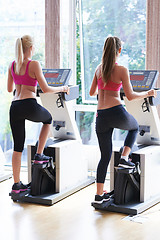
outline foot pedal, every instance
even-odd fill
[[[135,169],[136,168],[131,168],[133,169],[129,168],[118,167],[114,167],[116,171],[117,172],[121,173],[128,174],[134,173]]]
[[[48,162],[42,164],[38,163],[34,163],[33,161],[32,166],[32,167],[39,168],[39,169],[43,169],[49,167],[50,167],[51,164],[52,163]]]
[[[11,195],[11,199],[14,201],[24,200],[23,199],[23,198],[29,195],[31,190],[32,189],[28,189],[25,191],[20,193],[16,193],[12,192],[14,193],[10,192],[9,195],[10,197]]]
[[[110,200],[102,203],[103,204],[99,204],[92,202],[91,205],[92,206],[96,209],[102,210],[106,210],[114,201],[113,197],[112,199],[111,197]]]

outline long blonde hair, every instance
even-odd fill
[[[18,73],[19,74],[23,61],[24,56],[23,55],[26,51],[29,48],[34,45],[34,42],[32,37],[28,35],[24,35],[22,38],[18,38],[16,41],[15,50],[16,66],[16,73]]]
[[[118,55],[119,50],[121,47],[121,42],[119,38],[115,37],[108,37],[105,42],[103,50],[102,61],[102,67],[101,69],[103,82],[106,84],[111,75],[113,69],[115,65],[116,60],[116,56]]]

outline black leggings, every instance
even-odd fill
[[[116,128],[124,130],[128,130],[128,133],[125,140],[124,145],[130,147],[131,149],[133,145],[136,139],[136,138],[138,131],[138,124],[134,117],[128,113],[122,105],[118,105],[111,108],[97,111],[96,124],[96,132],[100,149],[101,154],[101,158],[98,165],[97,172],[97,183],[104,183],[107,171],[108,165],[109,164],[112,152],[112,137],[113,129]]]
[[[25,120],[29,120],[35,122],[41,122],[44,124],[51,124],[52,120],[52,116],[51,115],[45,108],[38,104],[36,99],[32,98],[27,98],[29,99],[17,100],[12,102],[10,109],[10,125],[11,127],[14,144],[14,151],[21,152],[22,152],[24,148],[25,136]]]

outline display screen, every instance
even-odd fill
[[[51,72],[49,73],[50,72],[44,74],[45,78],[58,78],[59,74],[60,73],[53,73]]]
[[[129,70],[130,80],[134,91],[140,92],[141,91],[146,91],[152,88],[154,88],[156,82],[158,77],[158,71],[154,70]],[[124,93],[123,87],[121,90],[121,93]]]
[[[144,81],[144,77],[146,76],[143,75],[130,75],[130,80],[135,81]]]
[[[71,69],[43,69],[43,73],[48,85],[51,86],[60,86],[67,85],[69,81],[71,74]]]

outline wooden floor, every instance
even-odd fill
[[[126,215],[117,213],[96,211],[91,205],[95,192],[95,183],[51,206],[46,206],[24,203],[16,203],[11,200],[9,196],[9,192],[13,182],[13,178],[0,183],[0,190],[1,194],[0,201],[0,239],[3,240],[126,240],[149,240],[153,239],[157,240],[160,239],[160,204],[158,204],[141,214],[128,220]],[[106,183],[106,189],[109,185],[109,179]],[[27,178],[25,173],[23,177],[23,181]]]

